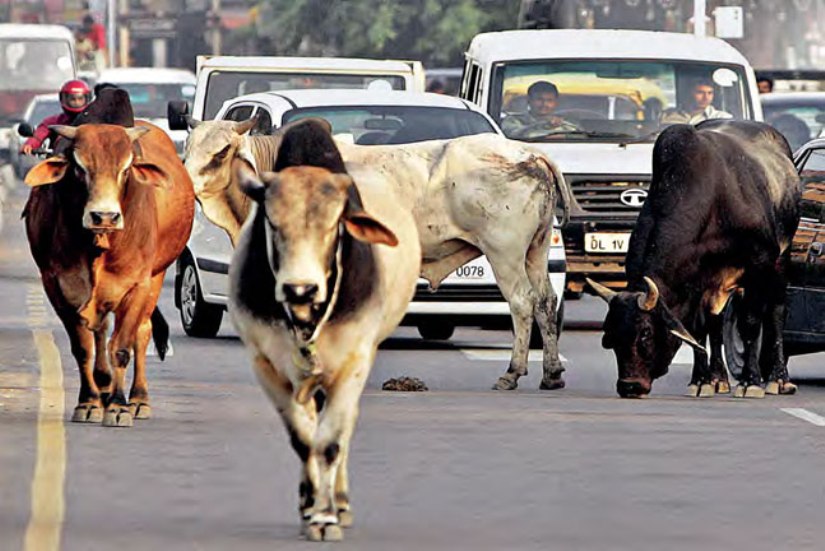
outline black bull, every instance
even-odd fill
[[[689,395],[708,396],[730,389],[721,351],[721,312],[732,292],[743,294],[738,326],[745,348],[745,364],[736,396],[761,397],[766,393],[792,393],[782,347],[786,284],[783,271],[785,255],[797,226],[800,185],[786,140],[770,126],[757,122],[708,121],[697,126],[675,125],[664,130],[654,146],[652,184],[631,239],[627,260],[628,290],[617,293],[591,282],[597,293],[610,304],[604,326],[603,346],[615,351],[618,365],[617,392],[623,397],[639,397],[650,393],[653,380],[664,375],[683,341],[694,347],[694,364]],[[711,342],[710,362],[703,344],[708,334]],[[760,356],[757,344],[761,326],[764,330]],[[763,377],[769,385],[761,387]]]

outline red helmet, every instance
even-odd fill
[[[81,113],[91,101],[92,97],[92,92],[88,85],[83,80],[70,80],[65,83],[60,90],[59,97],[61,106],[65,112],[74,114]],[[69,99],[78,94],[82,94],[85,98],[82,105],[72,105]]]

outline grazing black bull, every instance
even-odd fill
[[[797,227],[800,186],[787,143],[775,129],[757,122],[709,121],[696,126],[674,125],[665,130],[654,145],[653,176],[649,195],[631,238],[627,261],[628,290],[617,293],[590,281],[591,285],[610,306],[604,325],[603,347],[614,350],[618,364],[617,392],[623,397],[639,397],[650,393],[653,380],[664,375],[683,341],[694,347],[694,366],[688,394],[709,397],[718,392],[729,392],[728,380],[721,354],[721,313],[733,291],[744,292],[738,327],[745,346],[745,364],[736,397],[762,397],[766,394],[791,394],[797,389],[789,380],[782,347],[784,316],[785,283],[781,259]],[[711,362],[702,344],[709,333],[711,338]],[[764,327],[762,354],[758,357],[757,337]],[[761,385],[763,376],[769,383],[764,390]]]

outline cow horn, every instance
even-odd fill
[[[134,127],[125,129],[127,135],[130,141],[133,143],[141,137],[150,131],[150,127],[141,126],[139,127]]]
[[[255,115],[244,121],[235,122],[234,129],[237,134],[242,135],[249,131],[257,124],[259,116]]]
[[[190,129],[194,129],[195,128],[203,122],[194,118],[190,115],[184,115],[183,117],[187,125]]]
[[[594,281],[589,278],[585,278],[587,282],[590,286],[596,293],[600,297],[606,302],[609,303],[618,293]]]
[[[659,290],[655,283],[651,278],[644,276],[644,280],[646,283],[648,288],[647,293],[639,295],[638,302],[639,308],[644,311],[650,311],[655,307],[658,302],[659,296]]]
[[[52,125],[47,128],[52,131],[61,136],[70,140],[75,140],[78,127],[63,125]]]

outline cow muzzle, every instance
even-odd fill
[[[109,232],[123,229],[123,218],[120,212],[114,211],[88,211],[84,219],[84,227],[96,232]]]
[[[617,391],[621,398],[641,398],[645,397],[650,393],[652,385],[650,381],[636,379],[630,380],[623,380],[621,379],[617,381]]]

